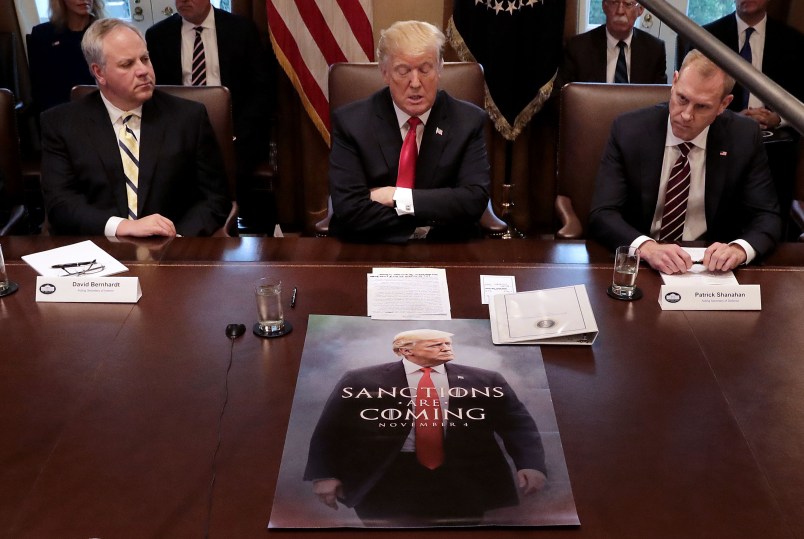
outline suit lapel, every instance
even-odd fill
[[[706,162],[705,169],[705,209],[707,228],[712,228],[709,224],[713,222],[727,182],[726,173],[726,161],[728,153],[723,145],[722,141],[727,140],[723,121],[719,116],[710,127],[707,137]]]
[[[389,179],[391,185],[395,184],[398,171],[398,163],[402,145],[402,140],[389,88],[385,88],[382,92],[376,95],[374,101],[374,107],[375,115],[373,119],[375,123],[373,131],[377,136],[377,142],[389,171]]]
[[[665,147],[669,110],[666,104],[658,107],[652,126],[646,126],[644,133],[656,133],[656,137],[646,136],[640,152],[641,156],[640,170],[643,184],[642,215],[643,226],[646,231],[650,229],[659,195],[659,191]]]
[[[230,33],[228,30],[227,21],[221,10],[213,7],[214,17],[215,21],[218,49],[218,58],[234,58],[235,56],[230,49],[232,41],[229,37]],[[221,82],[224,85],[231,80],[230,73],[232,66],[231,62],[224,61],[219,63]]]
[[[168,51],[179,51],[179,54],[160,54],[159,56],[166,65],[164,71],[169,73],[169,80],[165,81],[156,80],[158,84],[169,84],[182,85],[182,71],[181,60],[182,40],[181,29],[182,31],[182,19],[179,14],[175,14],[168,20],[173,30],[165,33],[165,49]]]
[[[163,144],[165,127],[168,122],[158,121],[164,114],[158,102],[158,94],[154,93],[154,97],[144,103],[141,122],[140,162],[138,184],[138,215],[145,214],[144,209],[150,189],[152,185],[158,162],[159,149]]]
[[[450,126],[446,104],[446,95],[444,91],[439,91],[424,131],[420,151],[417,159],[416,174],[416,186],[425,188],[433,185],[440,159],[450,135]]]
[[[593,62],[594,70],[591,80],[605,83],[607,79],[607,39],[604,24],[593,31],[592,38],[594,49],[589,52],[597,58],[597,61]]]
[[[118,144],[118,136],[113,126],[108,111],[98,91],[85,98],[89,109],[88,118],[96,125],[96,129],[91,129],[88,134],[92,147],[95,148],[117,207],[117,214],[124,218],[127,214],[127,205],[125,187],[125,175],[123,171],[122,161]]]

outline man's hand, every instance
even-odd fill
[[[533,469],[521,469],[516,472],[518,485],[523,495],[528,495],[534,493],[543,488],[547,480],[546,476],[540,471]]]
[[[393,186],[387,186],[372,189],[370,193],[370,198],[371,200],[392,208],[394,207],[394,201],[393,197],[397,188]]]
[[[747,108],[741,113],[757,121],[762,129],[774,129],[781,124],[781,117],[776,113],[764,107],[759,107],[757,108]]]
[[[747,255],[743,248],[738,244],[732,244],[714,243],[706,249],[703,260],[703,265],[710,271],[728,271],[744,263],[747,259]]]
[[[144,237],[155,236],[176,237],[176,230],[172,221],[158,214],[152,214],[136,220],[124,220],[118,226],[116,232],[116,236],[127,236]]]
[[[692,267],[692,260],[689,254],[682,248],[675,244],[660,244],[654,241],[645,241],[639,248],[641,259],[645,260],[653,268],[667,274],[684,273]]]
[[[321,502],[335,510],[338,510],[337,498],[343,496],[342,482],[337,479],[323,479],[314,481],[313,486],[313,493],[318,497]]]

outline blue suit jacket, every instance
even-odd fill
[[[231,208],[221,155],[204,106],[198,103],[171,96],[155,90],[153,97],[142,105],[138,214],[142,216],[158,213],[172,220],[179,234],[186,236],[209,235],[222,226]],[[42,185],[49,223],[54,234],[87,235],[103,235],[106,222],[111,216],[127,217],[127,207],[124,173],[115,131],[99,92],[93,92],[81,100],[55,107],[42,114]]]
[[[330,226],[334,235],[348,240],[402,242],[408,239],[416,226],[434,226],[431,234],[446,237],[463,237],[477,233],[477,222],[488,205],[490,178],[484,135],[486,112],[472,104],[454,99],[443,91],[439,91],[425,128],[417,161],[415,187],[413,194],[415,216],[398,216],[395,209],[370,200],[369,194],[372,187],[395,186],[402,141],[389,89],[385,88],[366,99],[341,107],[332,114],[332,145],[329,164],[329,186],[334,212]]]
[[[710,127],[707,139],[705,181],[705,214],[707,229],[704,239],[708,242],[729,242],[739,238],[745,240],[762,256],[772,250],[781,237],[781,221],[776,192],[769,172],[766,155],[757,122],[727,110],[716,118]],[[612,248],[620,245],[628,245],[640,235],[650,235],[650,229],[659,194],[659,186],[668,118],[668,105],[664,104],[623,114],[613,122],[610,136],[597,176],[589,220],[589,235]]]
[[[404,420],[409,399],[391,396],[391,390],[409,387],[401,360],[347,372],[335,386],[312,436],[304,480],[336,478],[343,482],[344,496],[343,503],[351,507],[358,504],[379,480],[399,453],[412,427],[411,419]],[[502,396],[478,396],[474,398],[450,395],[448,409],[457,414],[459,410],[480,409],[485,416],[483,420],[453,420],[459,425],[446,427],[445,436],[445,461],[441,468],[464,477],[466,488],[473,490],[480,507],[487,509],[518,504],[518,497],[509,466],[495,438],[495,433],[501,438],[517,469],[536,469],[546,474],[544,451],[538,429],[532,417],[500,373],[448,362],[446,368],[450,389],[464,388],[468,394],[472,389],[500,388]],[[385,422],[386,426],[380,426],[378,421],[362,419],[359,414],[366,409],[396,410],[401,420]],[[365,388],[374,398],[342,398],[344,388],[351,388],[354,395]],[[379,413],[370,412],[369,417]]]

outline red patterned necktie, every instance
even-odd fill
[[[416,141],[416,127],[423,122],[417,117],[411,117],[408,121],[409,129],[403,143],[399,161],[399,167],[396,187],[413,189],[415,182],[415,178],[416,162],[418,153]]]
[[[688,158],[689,152],[693,146],[689,141],[677,145],[681,153],[671,170],[670,177],[667,184],[659,240],[671,243],[681,241],[684,228],[690,185],[690,166]]]
[[[439,397],[430,375],[432,369],[428,367],[422,367],[423,374],[417,387],[415,409],[417,417],[415,428],[415,449],[418,462],[426,468],[433,470],[439,467],[444,462],[443,433]]]

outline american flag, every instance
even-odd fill
[[[299,94],[308,114],[328,144],[330,143],[330,128],[327,81],[329,65],[338,62],[366,62],[375,60],[372,27],[372,0],[266,0],[268,23],[272,45],[277,58]]]

